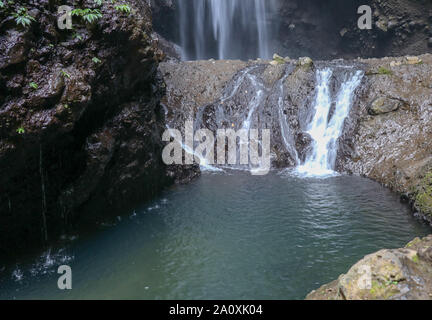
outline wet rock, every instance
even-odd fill
[[[368,109],[368,113],[371,115],[378,115],[387,113],[395,111],[396,111],[404,104],[400,101],[395,99],[384,97],[380,97],[372,101]]]
[[[41,232],[46,230],[50,241],[82,222],[84,216],[98,215],[102,220],[108,212],[151,198],[164,187],[179,179],[184,182],[193,177],[194,169],[179,168],[174,174],[168,171],[160,156],[163,148],[161,136],[166,125],[160,103],[162,85],[156,73],[161,53],[151,35],[151,14],[149,4],[135,0],[127,1],[134,11],[134,15],[124,15],[105,1],[101,8],[104,17],[88,27],[80,22],[74,21],[75,32],[58,32],[52,28],[58,12],[46,1],[22,0],[19,5],[26,6],[31,14],[39,18],[29,28],[19,28],[0,12],[0,169],[0,259],[43,244]],[[47,224],[43,225],[42,212],[46,217]],[[42,180],[46,183],[41,187]]]
[[[302,162],[304,162],[306,158],[307,155],[310,154],[312,147],[312,137],[307,133],[303,132],[299,132],[297,135],[296,144],[296,149],[299,150],[299,157]]]
[[[7,30],[5,35],[0,36],[0,69],[7,68],[5,67],[23,62],[26,58],[27,48],[27,44],[26,40],[25,33],[17,31],[18,30]]]
[[[391,67],[392,76],[387,76],[378,74],[367,77],[367,81],[359,92],[358,99],[359,105],[353,107],[350,119],[355,126],[351,136],[351,150],[339,163],[340,170],[368,177],[385,185],[392,190],[401,194],[406,194],[409,198],[408,202],[413,206],[415,214],[430,223],[430,208],[428,184],[425,179],[432,165],[432,132],[429,128],[429,124],[432,120],[432,85],[430,77],[432,70],[432,56],[428,54],[411,59],[417,64],[410,65],[405,57],[401,58],[368,59],[361,61],[368,65],[368,69],[376,69],[393,61],[400,62]],[[377,99],[375,107],[371,108],[371,104]],[[371,114],[380,116],[370,116]]]

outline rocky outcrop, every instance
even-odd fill
[[[4,6],[0,11],[0,256],[18,252],[54,239],[88,216],[106,216],[109,211],[150,198],[164,186],[176,180],[184,180],[188,175],[182,172],[183,168],[168,171],[161,159],[161,135],[165,129],[163,112],[159,104],[162,85],[157,82],[156,73],[161,54],[151,37],[151,11],[145,1],[128,1],[128,8],[120,8],[109,1],[80,1],[74,9],[88,9],[93,15],[94,22],[83,12],[73,16],[73,30],[60,30],[57,26],[57,1],[26,0],[15,4],[3,1]],[[72,1],[61,2],[74,7]],[[18,17],[27,21],[19,25]]]
[[[432,84],[430,75],[432,71],[432,55],[424,55],[419,57],[390,58],[362,60],[367,66],[366,79],[359,102],[359,106],[352,110],[347,128],[342,139],[343,143],[338,164],[339,170],[354,174],[365,176],[379,182],[402,195],[403,200],[411,202],[414,212],[426,220],[431,221],[430,208],[432,194],[430,188],[430,181],[429,177],[432,166],[432,132],[430,126],[432,119]]]
[[[312,292],[305,298],[309,300],[383,300],[387,299],[394,300],[432,300],[432,235],[422,239],[417,238],[406,245],[406,247],[398,249],[384,249],[372,254],[368,255],[358,262],[345,274],[341,275],[338,279]]]

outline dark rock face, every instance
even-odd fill
[[[26,0],[0,11],[0,246],[0,256],[25,250],[30,244],[38,246],[47,240],[53,240],[60,234],[68,231],[71,225],[80,220],[77,212],[85,212],[85,208],[95,208],[95,215],[103,215],[107,211],[150,198],[160,189],[176,180],[186,180],[188,176],[181,167],[174,173],[168,172],[161,159],[162,145],[161,137],[164,129],[164,115],[159,104],[162,85],[156,79],[158,61],[162,55],[151,39],[151,14],[149,6],[141,1],[128,1],[132,11],[129,15],[116,9],[108,0],[100,8],[102,17],[92,24],[86,23],[78,17],[74,17],[74,30],[58,30],[56,21],[57,3],[53,1],[38,1]],[[21,7],[26,7],[35,20],[28,27],[18,26],[10,16]],[[98,8],[94,1],[81,1],[79,7],[84,8]]]
[[[344,58],[397,56],[432,52],[432,25],[432,1],[394,0],[383,1],[379,0],[292,0],[288,1],[281,0],[277,1],[278,8],[274,14],[268,16],[267,24],[273,30],[270,36],[270,48],[281,55],[296,58],[308,55],[314,59],[325,59]],[[154,24],[157,31],[171,42],[179,43],[179,25],[178,12],[175,1],[167,0],[154,1]],[[361,15],[356,12],[361,5],[369,5],[372,10],[372,30],[359,30],[357,23]]]
[[[396,56],[431,52],[428,46],[428,40],[431,35],[430,15],[432,11],[432,2],[427,0],[423,1],[399,0],[380,1],[376,0],[365,1],[357,0],[333,0],[327,1],[311,0],[301,1],[280,1],[280,16],[275,18],[280,20],[280,26],[278,36],[282,45],[278,52],[294,57],[308,55],[314,58],[328,59],[338,57],[350,58],[363,57],[375,57]],[[357,11],[361,5],[368,5],[372,8],[373,17],[372,30],[359,30],[357,23],[360,16]]]

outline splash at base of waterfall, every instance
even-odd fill
[[[363,71],[358,71],[348,75],[346,80],[342,84],[336,97],[334,114],[329,118],[332,104],[332,100],[330,88],[330,83],[333,73],[331,69],[327,68],[317,72],[317,81],[318,85],[314,109],[315,114],[310,123],[307,131],[313,139],[313,148],[311,153],[306,159],[304,164],[296,168],[296,174],[301,176],[310,177],[328,177],[338,175],[334,170],[338,148],[338,140],[342,133],[345,120],[349,114],[353,101],[355,90],[359,85],[363,76]]]

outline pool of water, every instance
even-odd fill
[[[0,263],[0,299],[43,298],[94,299],[303,299],[308,292],[336,278],[362,257],[379,249],[401,247],[414,238],[430,233],[431,229],[415,220],[406,206],[400,203],[397,196],[374,182],[358,177],[340,176],[323,179],[299,178],[284,172],[272,172],[265,176],[252,176],[248,173],[235,172],[222,174],[206,174],[190,184],[169,189],[159,198],[138,208],[126,216],[120,217],[115,225],[107,226],[87,237],[73,239],[62,248],[54,248],[40,257],[4,266]],[[73,290],[62,291],[57,288],[57,267],[63,264],[71,266],[73,274]]]

